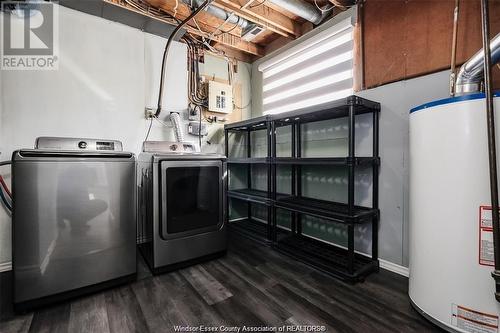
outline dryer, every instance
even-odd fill
[[[226,213],[225,193],[226,189],[226,168],[224,156],[215,154],[203,154],[196,152],[196,146],[190,143],[168,142],[151,142],[144,142],[143,153],[139,154],[137,171],[139,220],[138,224],[138,240],[139,248],[149,267],[154,274],[172,270],[225,254],[227,248]]]

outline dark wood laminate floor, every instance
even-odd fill
[[[11,295],[5,292],[1,299],[0,332],[11,332],[174,332],[173,325],[238,326],[325,325],[328,332],[441,332],[423,318],[410,306],[407,294],[407,279],[386,271],[371,275],[364,283],[349,285],[332,278],[268,248],[239,237],[231,237],[230,250],[223,258],[159,276],[151,276],[142,262],[139,266],[138,280],[134,283],[42,309],[23,315],[13,315],[10,303]]]

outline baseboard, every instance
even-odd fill
[[[384,269],[395,273],[406,277],[409,277],[409,268],[399,265],[393,263],[382,259],[379,259],[379,263],[380,267]]]
[[[11,271],[12,269],[12,262],[3,262],[5,263],[0,263],[0,273],[3,272],[7,271]]]

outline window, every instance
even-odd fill
[[[354,45],[353,36],[353,17],[349,17],[313,36],[259,65],[258,69],[263,73],[263,108],[264,114],[274,114],[322,104],[348,96],[353,93],[353,49]]]

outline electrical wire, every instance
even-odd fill
[[[11,197],[12,199],[12,195],[5,182],[2,176],[0,174],[0,184],[1,186],[4,190],[10,199]]]
[[[248,7],[250,8],[255,8],[260,6],[264,4],[267,0],[264,0],[259,3],[255,5],[251,6]]]
[[[176,17],[179,4],[179,0],[175,0],[176,2],[174,9],[174,13],[173,15],[174,19]]]
[[[12,207],[10,203],[7,200],[2,189],[0,187],[0,198],[5,208],[10,215],[12,212]]]
[[[170,128],[173,126],[170,126],[166,123],[156,117],[153,117],[154,119],[162,125],[168,128]]]
[[[166,21],[167,23],[174,24],[178,24],[180,21],[166,12],[161,9],[153,7],[147,3],[142,0],[124,0],[126,4],[132,7],[137,10],[155,18]]]
[[[322,8],[318,5],[317,0],[314,0],[314,3],[318,10],[319,10],[323,13],[327,12],[333,9],[335,6],[333,5],[326,9]]]
[[[1,199],[3,205],[9,214],[12,214],[12,194],[8,188],[2,176],[0,174],[0,201]],[[0,161],[0,166],[10,165],[12,161]],[[9,200],[10,198],[10,204],[9,202],[8,198]]]
[[[201,133],[202,119],[202,111],[201,107],[198,106],[199,110],[198,109],[199,115],[199,125],[198,130],[199,148],[199,149],[201,153],[202,145],[202,137]],[[195,109],[196,111],[196,106]]]
[[[145,141],[149,141],[148,140],[152,126],[153,121],[153,117],[151,117],[150,120],[150,122],[148,130],[144,141],[147,142]]]
[[[238,27],[238,24],[235,24],[231,29],[224,31],[221,30],[221,33],[217,34],[212,35],[215,37],[223,36],[222,35],[231,33],[233,31]]]
[[[163,96],[164,78],[166,71],[167,62],[170,46],[173,40],[176,39],[177,35],[184,25],[186,25],[190,20],[195,18],[197,14],[204,10],[213,0],[206,0],[194,11],[183,21],[175,28],[172,34],[168,40],[164,51],[161,72],[159,92],[158,101],[157,112],[156,110],[155,116],[159,116],[161,112]]]

